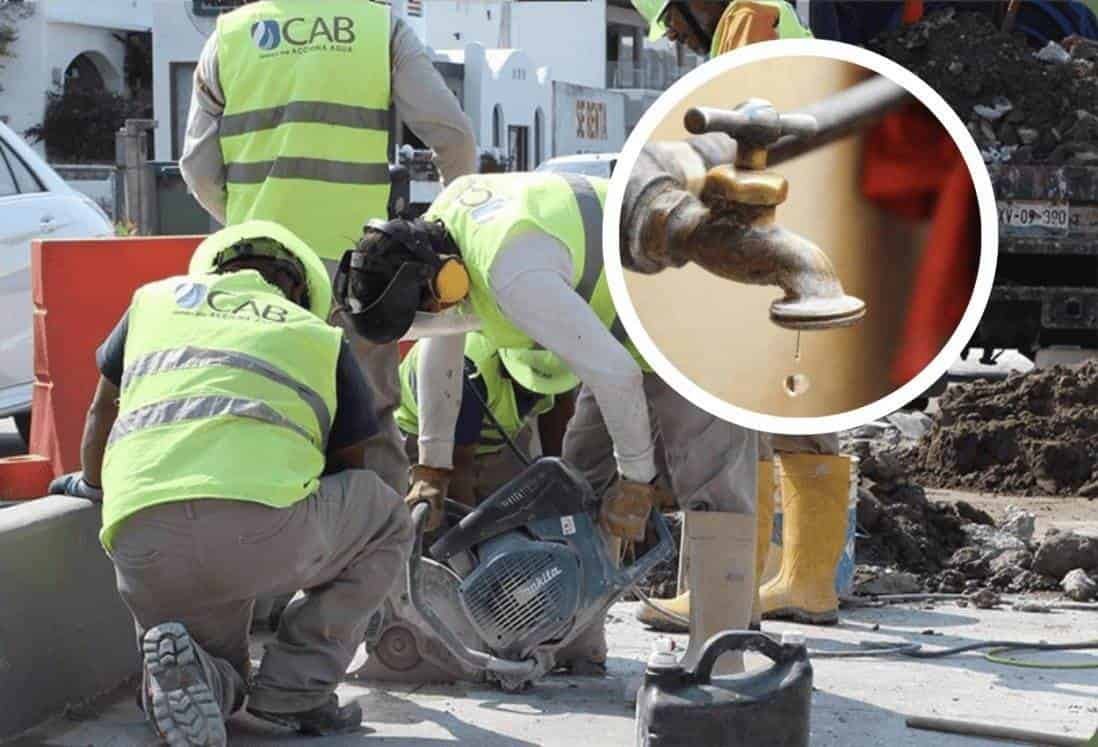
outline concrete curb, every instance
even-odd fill
[[[110,691],[139,668],[132,618],[116,592],[113,566],[97,540],[101,522],[99,507],[83,500],[61,496],[52,496],[0,509],[0,693],[4,693],[0,710],[0,741],[19,733],[62,711],[67,705]]]

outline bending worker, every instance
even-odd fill
[[[82,449],[83,472],[59,478],[50,490],[103,500],[101,541],[115,565],[119,593],[135,619],[143,662],[142,708],[162,740],[173,745],[226,745],[224,719],[245,705],[252,715],[309,734],[335,734],[357,729],[363,716],[356,702],[341,708],[334,692],[364,635],[370,615],[388,593],[411,549],[411,521],[399,495],[363,465],[364,443],[376,433],[369,393],[342,333],[325,322],[331,306],[331,286],[323,264],[302,241],[280,225],[256,221],[223,230],[204,241],[192,257],[189,275],[155,282],[136,290],[129,310],[97,353],[101,375],[85,427]],[[249,625],[255,597],[298,591],[308,592],[289,606],[250,686]]]
[[[453,469],[447,496],[472,507],[523,471],[524,465],[505,443],[503,434],[528,455],[541,450],[532,448],[537,442],[537,417],[555,407],[555,395],[533,392],[518,384],[508,371],[504,360],[513,360],[526,351],[510,351],[506,358],[479,332],[466,333],[464,372],[466,381],[454,434]],[[400,365],[401,404],[396,413],[397,424],[409,439],[407,447],[412,460],[418,462],[419,396],[417,370],[421,343],[417,343],[409,351]],[[563,384],[565,391],[574,387],[574,380],[570,376]],[[441,392],[427,389],[422,396],[437,396]],[[469,394],[470,389],[476,389],[476,396]]]
[[[611,538],[641,539],[650,510],[670,499],[657,483],[668,483],[680,507],[687,510],[698,575],[692,582],[702,603],[694,606],[687,657],[695,662],[704,642],[717,631],[747,627],[753,593],[755,466],[757,459],[756,434],[704,413],[679,396],[640,361],[617,322],[602,266],[601,226],[607,181],[579,175],[539,173],[466,176],[445,189],[423,220],[370,224],[356,251],[345,258],[349,268],[345,302],[361,333],[382,342],[405,335],[435,334],[422,341],[417,371],[419,398],[419,457],[406,503],[428,502],[437,523],[452,474],[455,424],[461,400],[464,330],[477,329],[497,347],[532,351],[526,366],[508,366],[512,377],[527,390],[542,392],[545,377],[556,382],[561,361],[584,385],[565,436],[564,460],[582,470],[602,499],[600,521]],[[605,671],[606,637],[600,621],[558,654],[557,664],[575,671]],[[613,443],[612,459],[603,459],[603,442]],[[663,442],[658,450],[653,435],[657,427]]]
[[[207,40],[196,70],[186,141],[180,163],[183,177],[200,203],[220,222],[229,226],[256,218],[284,224],[318,253],[333,274],[344,251],[355,244],[367,220],[388,217],[391,107],[400,121],[436,151],[441,174],[448,181],[475,170],[476,147],[472,127],[410,26],[390,14],[389,5],[367,0],[261,0],[218,17],[217,31]],[[374,394],[379,433],[368,445],[366,464],[399,493],[406,489],[408,462],[392,415],[399,403],[397,345],[378,347],[356,337],[337,308],[332,320],[347,330],[355,355]]]

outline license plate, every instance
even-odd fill
[[[1070,226],[1070,209],[1067,204],[1033,201],[998,202],[999,222],[1003,226],[1022,228],[1041,228],[1067,231]]]

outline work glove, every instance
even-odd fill
[[[444,504],[453,470],[435,468],[417,464],[411,468],[411,479],[412,485],[404,501],[410,512],[418,504],[424,502],[428,503],[430,507],[430,512],[425,525],[424,532],[430,532],[438,529],[441,525],[444,514]]]
[[[102,502],[103,496],[102,488],[88,483],[83,476],[83,472],[73,472],[56,477],[49,485],[48,494],[53,495],[66,495],[85,499],[95,502]]]
[[[673,501],[670,494],[653,484],[637,482],[621,478],[608,496],[602,502],[600,513],[600,524],[608,533],[626,540],[641,541],[644,537],[648,516],[653,507],[661,507]]]

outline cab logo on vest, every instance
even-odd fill
[[[259,21],[252,26],[252,39],[258,49],[264,52],[276,52],[275,56],[265,54],[263,58],[320,51],[353,52],[352,45],[356,42],[355,19],[348,17],[337,16],[332,18],[318,17],[312,18],[294,17],[281,22],[274,20]]]
[[[252,38],[258,48],[264,51],[271,51],[277,48],[281,44],[282,38],[282,34],[281,29],[277,21],[271,20],[256,22],[252,28]]]
[[[182,308],[187,309],[192,309],[200,305],[205,298],[207,293],[207,287],[203,284],[191,282],[185,282],[176,286],[174,293],[177,305]]]
[[[251,297],[221,290],[216,290],[207,294],[207,306],[221,317],[226,318],[273,322],[286,322],[290,311],[285,307],[269,303],[258,302]]]

